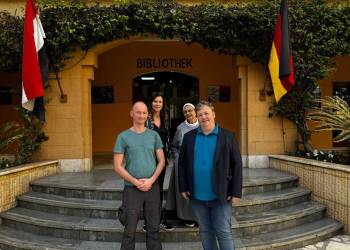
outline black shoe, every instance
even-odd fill
[[[171,231],[175,229],[172,225],[168,224],[167,222],[162,220],[160,223],[159,228],[164,230],[167,231]]]
[[[196,222],[194,221],[189,220],[185,220],[184,223],[185,226],[191,228],[195,227],[196,226]]]

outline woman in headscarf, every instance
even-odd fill
[[[189,227],[193,227],[196,225],[195,220],[196,222],[195,216],[190,205],[189,201],[183,198],[179,192],[178,181],[178,160],[184,134],[191,130],[195,129],[199,126],[195,111],[195,106],[190,103],[186,103],[183,107],[183,112],[185,119],[177,128],[175,135],[173,139],[171,152],[174,160],[174,166],[172,174],[170,180],[169,184],[169,188],[167,200],[166,209],[171,210],[176,209],[177,213],[177,217],[182,220],[185,226]]]

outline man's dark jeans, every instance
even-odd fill
[[[142,207],[144,209],[145,223],[147,228],[146,237],[146,246],[148,250],[158,250],[162,249],[159,237],[160,209],[160,197],[159,199],[160,192],[158,183],[154,183],[151,189],[147,192],[143,192],[132,186],[125,186],[123,193],[123,206],[126,211],[126,222],[122,241],[121,250],[131,250],[135,249],[135,236],[137,224],[139,219]]]

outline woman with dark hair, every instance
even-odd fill
[[[153,95],[151,101],[149,111],[149,117],[146,122],[146,127],[153,130],[157,132],[162,140],[164,153],[166,161],[165,167],[167,164],[167,158],[169,155],[169,123],[168,116],[165,110],[165,105],[163,97],[158,93]],[[174,230],[173,226],[167,223],[164,213],[162,212],[160,225],[160,229],[163,229],[169,231]],[[160,186],[160,200],[162,205],[163,199],[163,186],[166,168],[164,169],[158,178],[158,182]],[[144,228],[145,230],[145,225]]]

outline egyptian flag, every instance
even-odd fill
[[[35,5],[34,0],[26,0],[24,31],[23,47],[22,70],[22,107],[32,112],[38,117],[40,121],[45,121],[45,116],[44,101],[43,97],[44,93],[44,88],[43,83],[48,80],[49,68],[49,61],[45,50],[44,43],[45,34]]]
[[[294,73],[292,56],[290,46],[289,32],[288,15],[288,5],[287,0],[282,0],[279,14],[277,20],[276,27],[274,35],[274,39],[270,55],[269,65],[269,69],[273,87],[275,95],[276,102],[278,103],[282,97],[288,92],[289,92],[294,84]]]

